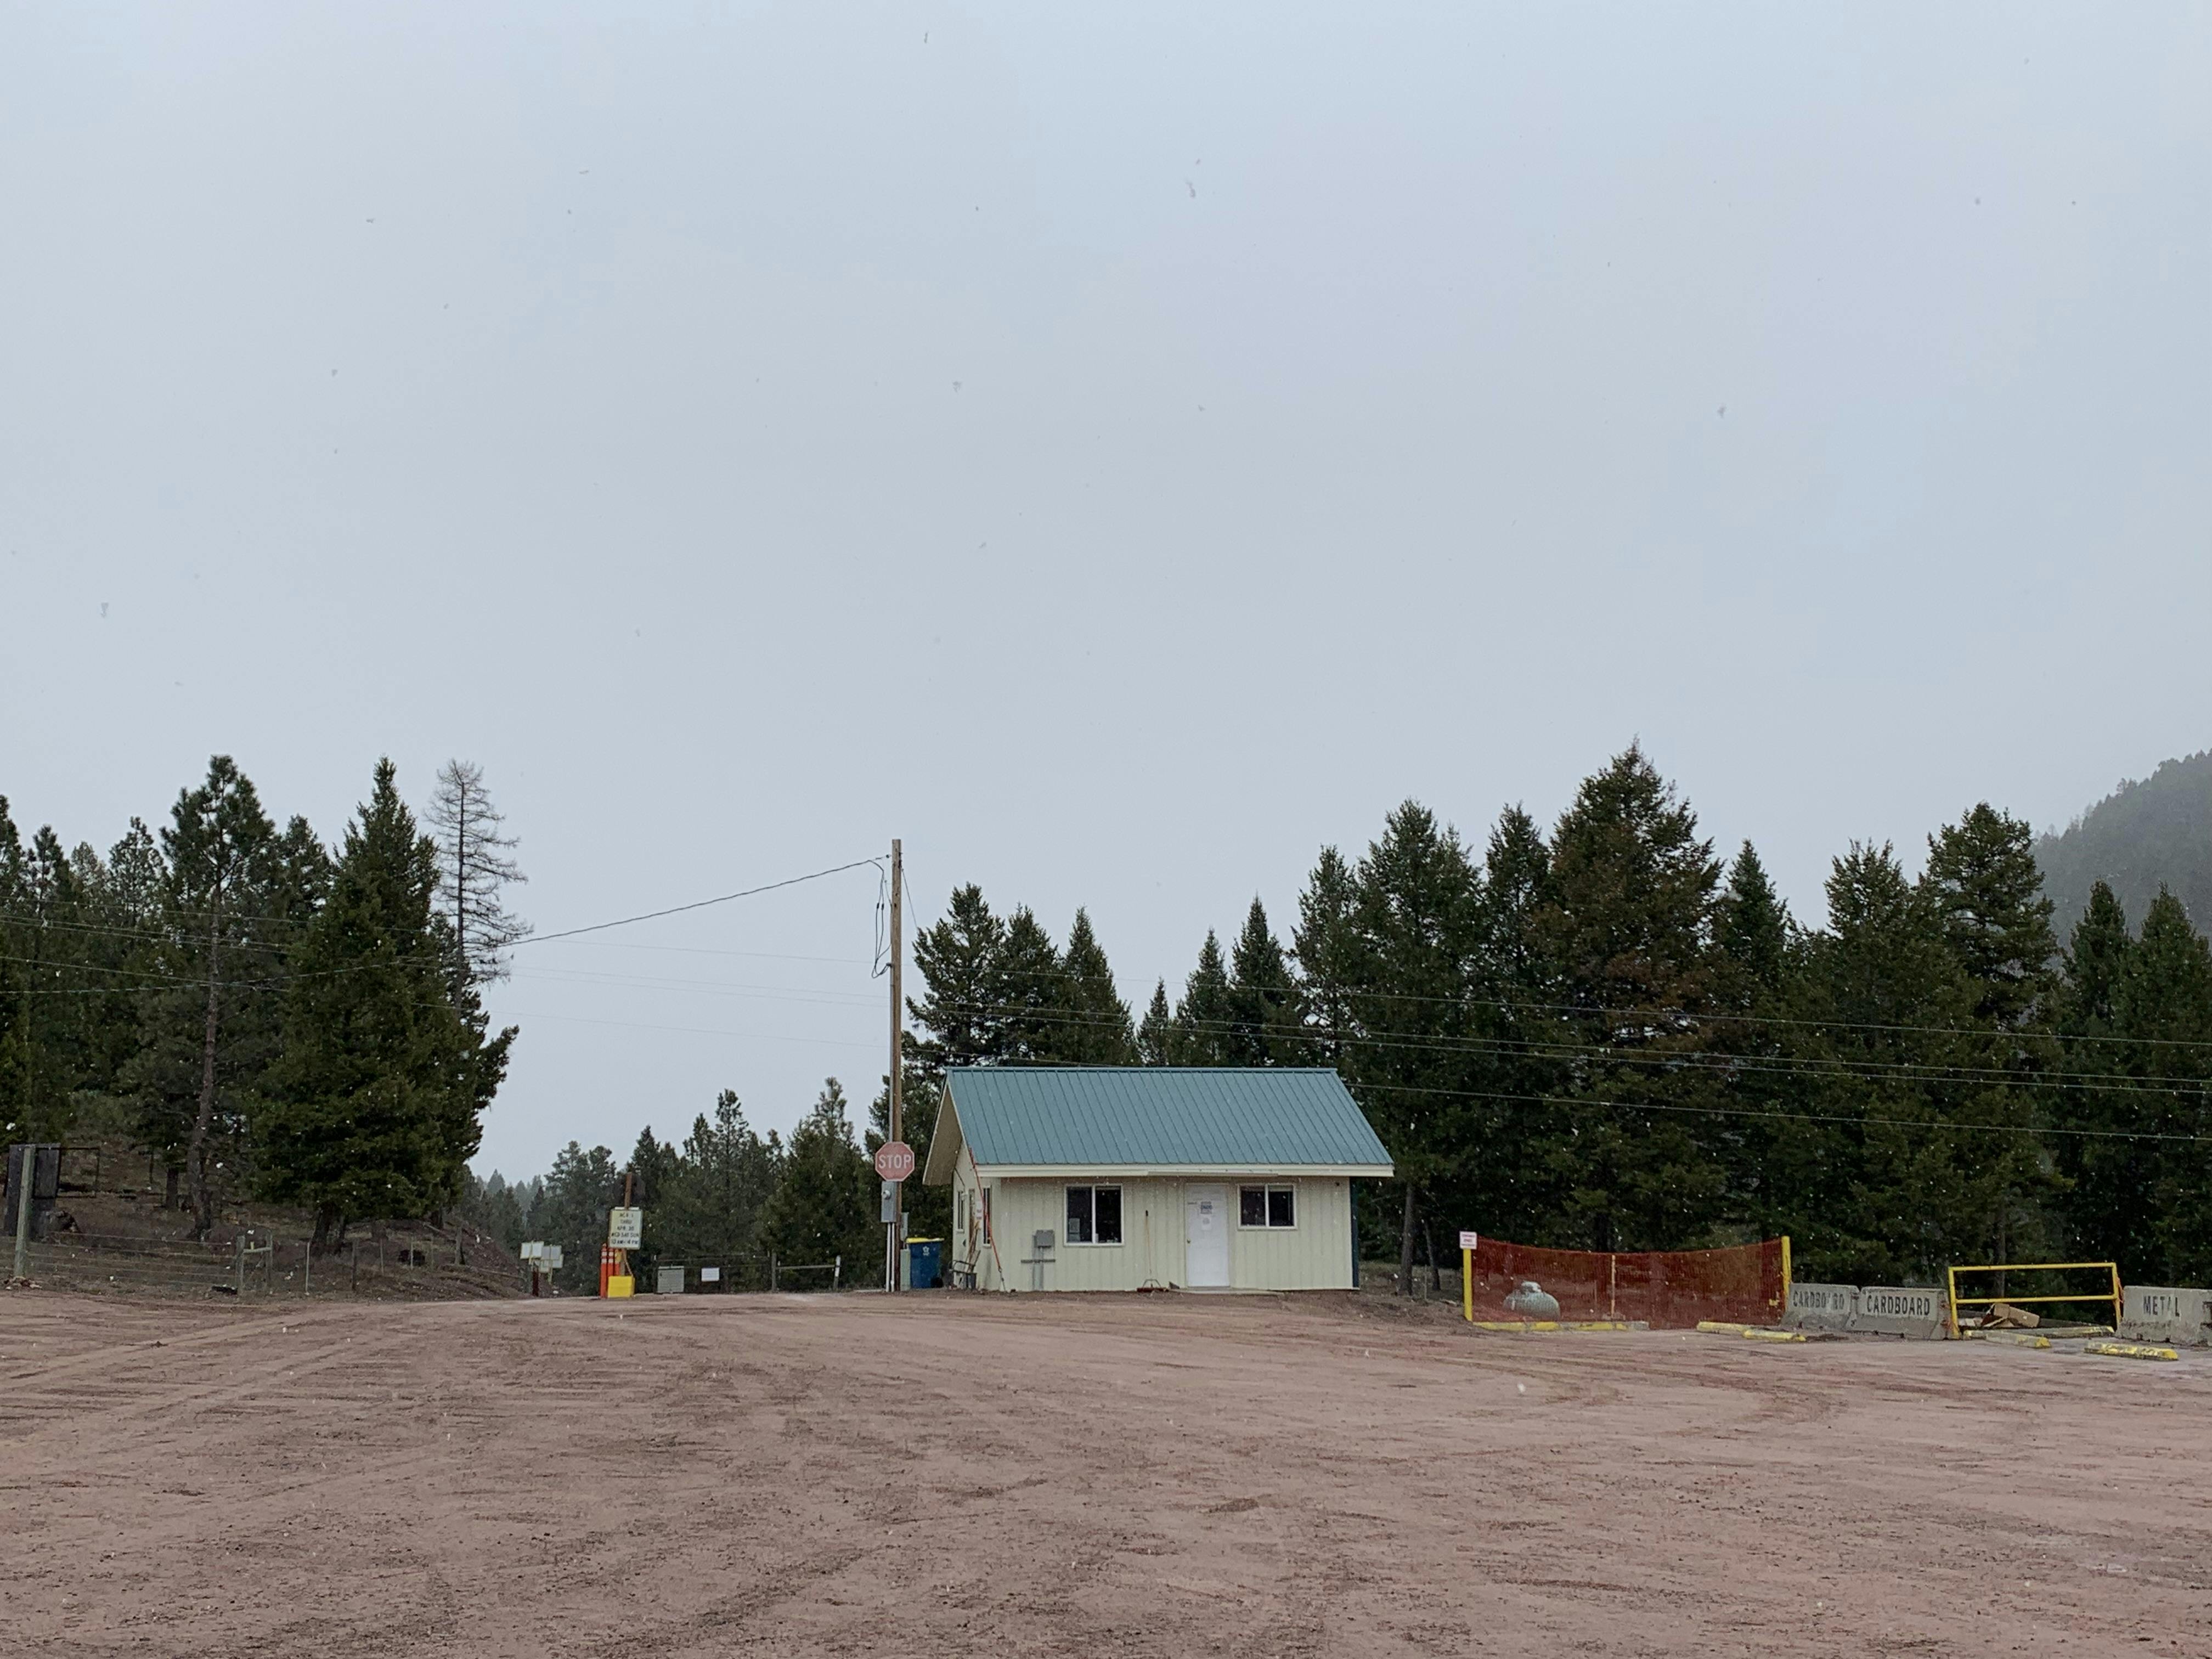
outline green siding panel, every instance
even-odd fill
[[[965,1139],[981,1166],[1244,1166],[1258,1170],[1304,1166],[1387,1165],[1390,1157],[1337,1074],[1330,1069],[994,1066],[952,1069],[946,1079]]]

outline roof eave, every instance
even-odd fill
[[[948,1187],[953,1181],[963,1139],[956,1106],[948,1090],[942,1097],[939,1115],[932,1135],[927,1158],[921,1175],[924,1187]]]

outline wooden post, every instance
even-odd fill
[[[13,1266],[13,1276],[18,1279],[27,1279],[29,1275],[27,1249],[33,1190],[35,1187],[36,1146],[27,1141],[20,1149],[21,1156],[16,1166],[18,1186]]]
[[[889,968],[890,1012],[890,1042],[887,1119],[888,1139],[894,1143],[902,1140],[902,851],[901,840],[894,837],[890,852]],[[903,1210],[902,1185],[893,1182],[890,1218],[886,1224],[886,1291],[896,1293],[899,1288],[900,1225]]]

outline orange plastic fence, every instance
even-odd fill
[[[1478,1320],[1511,1320],[1529,1316],[1505,1302],[1523,1282],[1533,1281],[1558,1302],[1560,1320],[1644,1320],[1655,1328],[1692,1328],[1701,1320],[1755,1323],[1779,1321],[1786,1309],[1787,1242],[1778,1238],[1742,1246],[1699,1251],[1597,1253],[1528,1247],[1482,1236],[1473,1255],[1473,1316]]]

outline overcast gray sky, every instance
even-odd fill
[[[964,879],[1064,927],[1087,904],[1133,1002],[1261,894],[1285,927],[1317,847],[1364,845],[1393,803],[1416,795],[1479,839],[1504,802],[1554,816],[1580,777],[1638,735],[1724,848],[1753,837],[1803,915],[1847,840],[1921,837],[1984,796],[2045,825],[2212,734],[2212,8],[2050,6],[629,7],[594,4],[0,8],[0,784],[20,819],[104,846],[229,751],[270,805],[335,836],[385,752],[418,803],[444,757],[478,760],[523,841],[524,913],[549,932],[906,848],[925,912]],[[830,1072],[872,1093],[886,1043],[866,870],[672,923],[526,950],[495,1008],[524,1029],[479,1167],[540,1170],[560,1145],[678,1130],[730,1085],[762,1126],[788,1126]]]

